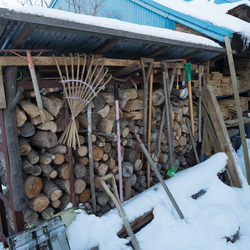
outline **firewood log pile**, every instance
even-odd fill
[[[24,219],[28,224],[39,218],[47,219],[57,212],[63,210],[70,202],[70,173],[67,149],[65,145],[58,144],[58,139],[65,129],[65,113],[63,95],[59,92],[42,96],[46,118],[46,122],[42,123],[38,109],[36,105],[34,91],[25,91],[24,97],[19,103],[16,110],[17,116],[17,126],[19,138],[20,152],[22,159],[24,182],[24,190],[28,206]],[[96,198],[97,202],[97,215],[102,215],[115,206],[102,187],[99,178],[109,173],[113,173],[118,182],[117,141],[113,87],[100,92],[92,103],[92,135]],[[143,133],[143,91],[131,88],[119,90],[122,169],[123,183],[124,187],[131,184],[130,192],[125,191],[125,200],[147,189],[145,159],[135,138],[134,131],[142,137]],[[87,132],[87,113],[84,109],[76,118],[80,142],[73,154],[75,198],[78,203],[83,203],[87,209],[91,209],[90,180]],[[187,167],[193,157],[192,148],[185,119],[189,119],[189,105],[187,99],[172,98],[172,124],[176,159],[180,169]],[[158,139],[164,101],[163,89],[153,90],[152,102],[151,151],[151,158],[157,163]],[[169,168],[169,154],[167,128],[164,124],[162,136],[158,168],[163,178],[167,178],[166,174]],[[197,143],[197,106],[194,104],[195,129],[196,133],[194,139]],[[151,186],[159,182],[155,175],[151,171]]]

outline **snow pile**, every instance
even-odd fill
[[[221,4],[217,4],[213,1],[201,0],[195,0],[188,2],[181,0],[152,0],[174,10],[193,17],[197,18],[201,20],[208,21],[217,26],[221,27],[237,32],[242,35],[247,39],[250,39],[250,24],[233,16],[226,14],[228,10],[232,9],[237,6],[241,4],[245,4],[249,5],[249,0],[244,0],[233,3]]]
[[[250,239],[250,208],[249,185],[244,185],[242,189],[234,188],[228,186],[221,182],[217,176],[226,166],[227,158],[226,153],[218,153],[202,163],[186,170],[180,172],[166,182],[185,218],[184,221],[180,219],[164,190],[160,184],[154,186],[139,195],[124,203],[123,207],[130,222],[136,218],[153,209],[154,219],[135,235],[142,250],[148,250],[157,249],[190,250],[233,249],[242,250],[249,249]],[[77,210],[77,215],[76,219],[68,228],[68,233],[70,245],[72,250],[83,250],[98,246],[100,250],[133,249],[125,244],[129,242],[129,239],[118,239],[117,232],[122,228],[123,222],[116,209],[114,209],[100,218],[93,215],[88,215],[82,210]],[[236,233],[240,227],[240,239],[234,243],[227,242],[225,236],[229,237]],[[197,199],[192,198],[192,196],[202,190],[206,193]]]
[[[51,9],[39,7],[30,6],[28,7],[18,7],[14,9],[15,11],[30,14],[53,18],[61,20],[65,20],[74,22],[113,29],[121,31],[124,31],[124,35],[126,38],[126,32],[131,32],[139,34],[142,34],[150,36],[158,37],[170,40],[180,41],[206,45],[216,47],[221,47],[220,45],[213,41],[209,39],[203,37],[171,30],[167,29],[153,27],[144,25],[140,25],[118,20],[115,20],[110,18],[90,16],[81,14],[77,14],[60,10],[55,9]]]

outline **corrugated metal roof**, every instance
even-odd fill
[[[84,53],[89,54],[94,53],[103,54],[105,58],[128,59],[138,59],[141,57],[151,57],[157,60],[188,58],[191,63],[199,63],[225,53],[225,49],[199,44],[194,44],[186,42],[155,37],[143,34],[139,34],[131,32],[124,32],[106,27],[99,27],[89,24],[85,24],[68,21],[12,11],[5,9],[0,9],[0,49],[24,49],[37,50],[50,49],[53,51],[43,54],[46,55],[54,54],[58,56],[62,54],[66,55],[70,53]]]

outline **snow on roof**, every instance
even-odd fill
[[[216,4],[216,0],[209,1],[207,0],[195,0],[187,2],[182,0],[152,0],[155,2],[179,12],[196,18],[201,20],[210,22],[216,26],[229,29],[240,34],[248,40],[250,40],[250,23],[246,22],[228,14],[226,14],[228,10],[232,9],[241,4],[249,5],[249,0],[245,0],[239,1],[232,3]]]
[[[40,7],[34,7],[29,6],[27,7],[22,7],[14,8],[14,11],[30,14],[53,18],[70,21],[78,23],[87,24],[113,29],[120,30],[124,31],[124,33],[131,32],[157,37],[198,44],[201,44],[221,48],[221,46],[215,42],[209,39],[199,36],[180,32],[167,29],[153,27],[144,25],[140,25],[131,23],[109,18],[101,17],[97,17],[80,14],[77,14],[60,10]]]

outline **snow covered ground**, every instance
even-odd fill
[[[136,237],[141,249],[146,250],[153,250],[151,249],[163,250],[167,249],[174,250],[196,250],[201,249],[206,250],[223,250],[227,249],[234,250],[249,250],[250,242],[250,189],[242,172],[240,175],[243,185],[242,189],[227,186],[217,177],[217,173],[221,172],[225,167],[227,160],[226,154],[222,153],[218,153],[202,163],[186,170],[180,172],[166,182],[181,210],[184,215],[185,219],[181,220],[175,210],[161,185],[156,185],[139,195],[124,203],[123,207],[130,222],[153,208],[154,219],[146,226],[137,233]],[[79,209],[76,218],[68,228],[68,233],[70,245],[72,250],[83,250],[98,246],[100,250],[133,249],[125,244],[129,242],[129,239],[118,239],[117,232],[122,228],[123,222],[116,209],[114,209],[100,218],[93,215],[87,215],[84,211]],[[230,236],[236,233],[240,227],[240,234],[239,238],[235,243],[227,242],[224,236]],[[207,192],[196,200],[190,197],[203,189]]]

